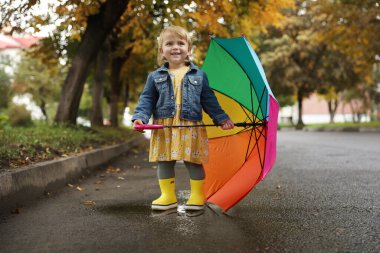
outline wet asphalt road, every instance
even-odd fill
[[[196,213],[191,216],[182,211],[167,214],[153,213],[150,209],[150,202],[159,195],[154,164],[147,162],[147,146],[143,146],[115,160],[108,166],[101,168],[92,175],[72,184],[57,192],[53,192],[31,205],[23,206],[19,214],[11,214],[0,217],[0,252],[380,252],[380,133],[333,133],[279,132],[277,162],[270,174],[241,202],[225,215],[215,212],[208,208],[204,213]],[[176,169],[177,189],[180,204],[184,203],[189,194],[188,174],[183,164],[178,164]]]

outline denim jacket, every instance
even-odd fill
[[[223,111],[218,102],[214,93],[209,86],[208,79],[205,73],[198,68],[197,66],[190,62],[190,68],[183,78],[182,87],[182,108],[180,117],[184,120],[197,121],[202,121],[202,108],[212,119],[215,124],[219,124],[223,121],[229,119],[228,115]],[[166,65],[163,66],[152,72],[148,76],[145,86],[141,95],[140,96],[138,105],[135,109],[132,121],[139,119],[143,121],[146,125],[153,113],[153,119],[174,117],[176,108],[173,86],[169,71]]]

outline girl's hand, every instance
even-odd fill
[[[227,130],[232,129],[234,128],[234,124],[229,118],[228,120],[224,120],[226,121],[221,122],[221,126],[223,130]]]
[[[135,130],[143,133],[146,131],[140,130],[136,130],[135,127],[135,126],[140,125],[144,125],[144,124],[140,119],[136,119],[135,121],[134,119],[133,126],[133,127]]]

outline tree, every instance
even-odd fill
[[[324,41],[333,48],[346,53],[355,63],[356,72],[360,72],[364,73],[363,77],[369,81],[372,77],[372,65],[379,62],[376,59],[380,51],[380,41],[378,35],[380,31],[379,8],[379,1],[375,0],[352,1],[342,0],[337,0],[333,1],[327,0],[321,0],[314,3],[312,7],[315,14],[313,18],[316,22],[320,31],[320,41]]]
[[[302,111],[303,99],[308,96],[317,89],[321,82],[317,75],[317,70],[321,67],[323,58],[327,51],[327,44],[316,42],[315,37],[318,33],[313,27],[311,20],[312,13],[309,12],[308,1],[297,1],[297,8],[287,10],[288,17],[280,28],[272,28],[263,43],[264,43],[262,58],[267,71],[269,81],[273,84],[275,90],[285,91],[288,96],[291,92],[296,95],[296,100],[298,103],[298,120],[296,128],[301,129],[304,125],[302,118]]]
[[[5,72],[3,68],[0,68],[0,110],[2,109],[6,109],[8,106],[10,91],[10,79],[9,75]]]
[[[55,121],[75,124],[80,101],[84,86],[91,62],[103,44],[106,38],[111,32],[115,25],[126,8],[129,1],[125,0],[108,0],[101,5],[98,13],[87,16],[87,26],[82,38],[77,52],[73,59],[69,72],[62,89],[58,108]]]
[[[345,90],[350,89],[355,86],[359,84],[360,77],[354,70],[355,65],[351,58],[343,52],[335,50],[328,48],[326,52],[322,57],[321,65],[318,69],[316,75],[321,82],[317,90],[317,92],[323,96],[328,104],[328,108],[330,116],[330,123],[333,123],[336,111],[338,107],[341,96],[340,96]]]
[[[47,66],[42,61],[31,56],[26,52],[24,52],[15,72],[13,88],[16,93],[29,93],[40,108],[46,120],[48,120],[48,116],[46,108],[47,104],[56,101],[59,96],[59,92],[66,73],[65,67],[59,64]]]
[[[129,58],[140,58],[151,59],[150,52],[154,51],[155,37],[163,26],[169,24],[185,25],[192,31],[197,30],[195,60],[201,65],[208,42],[208,36],[209,32],[222,36],[235,36],[241,33],[250,34],[252,30],[257,34],[267,23],[275,23],[282,18],[279,11],[282,7],[291,5],[293,1],[287,0],[258,2],[244,1],[197,1],[189,3],[188,1],[163,1],[133,0],[129,1],[113,0],[104,1],[98,0],[70,1],[62,0],[53,3],[55,15],[34,16],[29,25],[37,30],[42,26],[59,20],[60,24],[49,40],[54,42],[49,54],[59,53],[59,57],[70,54],[68,48],[77,43],[72,43],[73,38],[79,41],[78,47],[74,56],[67,58],[67,62],[71,67],[63,87],[55,121],[75,123],[79,102],[83,89],[83,84],[88,74],[89,64],[101,47],[105,39],[115,27],[117,20],[121,33],[114,30],[116,37],[122,40],[129,48],[133,48]],[[121,75],[141,73],[146,76],[146,70],[153,64],[149,63],[140,64],[145,67],[140,71],[130,70],[125,72],[128,60],[125,56],[123,67],[119,68]],[[145,50],[143,57],[137,55],[140,49],[136,46],[141,44],[150,45],[149,50]],[[132,86],[136,81],[130,83],[130,79],[141,79],[133,77],[124,82]],[[58,59],[55,57],[45,57],[45,59]],[[207,10],[207,15],[203,15],[203,10]],[[112,22],[107,13],[112,15]],[[122,34],[127,34],[127,40]],[[130,24],[137,25],[136,29]],[[120,80],[127,80],[121,76]],[[98,29],[95,34],[94,28]],[[132,36],[129,31],[133,31]],[[123,16],[119,19],[123,12]],[[69,43],[65,42],[69,39]]]
[[[102,126],[103,124],[102,100],[104,92],[104,84],[106,76],[106,70],[108,65],[109,59],[109,43],[106,41],[102,49],[98,52],[96,60],[95,74],[94,79],[92,90],[92,99],[91,122],[91,126]]]

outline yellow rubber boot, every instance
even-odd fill
[[[151,205],[152,210],[166,210],[177,207],[178,206],[175,191],[175,180],[174,178],[171,178],[167,179],[159,179],[159,184],[161,191],[161,196],[157,199],[152,202],[152,207]]]
[[[188,210],[200,210],[204,209],[205,198],[204,195],[204,181],[206,180],[194,180],[190,179],[190,184],[191,190],[190,197],[186,204],[185,209]]]

